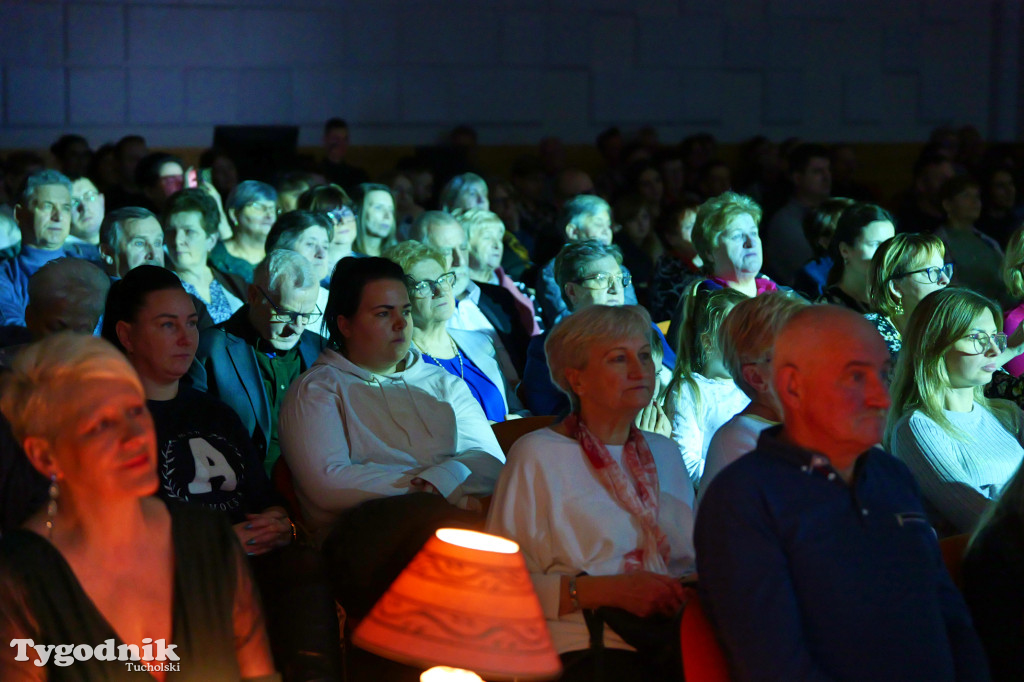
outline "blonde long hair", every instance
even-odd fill
[[[957,430],[944,414],[943,400],[950,383],[945,361],[946,352],[970,331],[976,318],[987,310],[991,312],[998,328],[1002,329],[1002,316],[997,303],[973,291],[958,287],[948,287],[927,295],[912,313],[902,340],[902,345],[891,390],[892,404],[889,415],[885,441],[886,446],[890,445],[894,427],[901,418],[917,409],[937,424],[948,434],[959,441],[967,441],[970,436]],[[974,388],[974,402],[992,412],[1007,429],[1012,429],[1014,405],[1007,401],[985,399],[982,385]]]

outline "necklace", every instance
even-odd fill
[[[458,376],[464,380],[464,365],[462,356],[460,351],[452,338],[448,334],[448,339],[455,354],[459,362],[459,374]],[[441,363],[440,361],[421,349],[421,353],[428,362],[444,369],[446,369]]]

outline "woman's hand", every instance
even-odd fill
[[[441,493],[430,483],[424,479],[416,477],[410,483],[415,492],[423,492],[440,495]]]
[[[686,592],[678,580],[670,576],[646,571],[637,571],[633,573],[608,576],[581,576],[576,579],[578,600],[582,608],[591,609],[606,606],[622,608],[640,617],[655,615],[673,615],[688,601]],[[560,614],[572,612],[568,591],[568,576],[563,581],[563,593]]]
[[[233,525],[233,527],[247,553],[251,555],[260,555],[277,548],[286,546],[292,542],[294,530],[286,511],[279,507],[272,507],[258,514],[246,514],[247,521]]]
[[[220,219],[218,230],[219,236],[222,241],[226,241],[232,237],[233,233],[225,211],[221,197],[219,193],[210,181],[200,181],[198,187],[214,200],[218,208]]]
[[[651,403],[640,412],[635,421],[636,425],[640,430],[659,434],[667,437],[671,437],[671,423],[660,404],[655,403]]]

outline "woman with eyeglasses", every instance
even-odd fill
[[[447,324],[454,311],[455,303],[453,291],[455,273],[445,271],[446,259],[441,252],[415,241],[410,240],[389,248],[384,256],[401,267],[405,273],[412,309],[413,329],[412,342],[427,363],[436,365],[465,381],[490,422],[500,422],[508,418],[517,418],[525,412],[514,392],[507,384],[498,365],[493,344],[485,334],[475,331],[448,329]]]
[[[944,262],[945,246],[937,236],[918,233],[902,233],[880,244],[872,259],[868,275],[868,297],[873,310],[864,317],[878,329],[888,347],[893,363],[896,363],[902,344],[902,335],[914,310],[924,297],[947,286],[950,282],[953,266]]]
[[[334,236],[333,224],[326,214],[298,209],[281,215],[275,223],[267,237],[266,247],[269,252],[275,249],[285,249],[297,252],[306,258],[313,267],[314,274],[319,283],[329,278],[329,249]],[[321,285],[318,289],[317,310],[322,311],[326,309],[328,289]],[[325,326],[321,324],[310,328],[326,338],[327,334]]]
[[[225,207],[234,232],[230,240],[217,243],[210,253],[210,263],[221,271],[237,275],[248,283],[252,282],[254,268],[266,257],[266,238],[278,215],[276,190],[269,184],[252,180],[247,180],[238,184],[226,200]]]
[[[214,324],[221,324],[243,305],[246,294],[246,284],[240,277],[223,272],[209,264],[210,252],[219,240],[220,213],[216,203],[205,191],[198,189],[187,189],[176,193],[168,199],[166,212],[163,220],[165,240],[174,271],[182,281],[186,291],[199,299],[205,304]]]
[[[338,262],[345,257],[363,257],[363,254],[353,252],[353,246],[357,233],[357,222],[354,204],[345,191],[338,185],[330,184],[311,188],[299,196],[297,203],[297,209],[326,213],[333,226],[333,235],[328,253],[327,264],[327,276],[322,282],[322,286],[329,287],[330,275]]]
[[[893,454],[905,462],[916,477],[940,535],[970,532],[1024,458],[1024,412],[1010,401],[986,399],[983,392],[996,370],[1018,350],[1007,351],[1007,337],[1002,331],[1002,317],[997,304],[975,292],[954,286],[927,295],[914,310],[902,340],[904,347],[896,367],[886,441]],[[849,380],[857,381],[855,372]]]

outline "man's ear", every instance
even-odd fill
[[[27,458],[36,470],[37,470],[49,480],[55,473],[59,478],[61,474],[58,466],[52,455],[52,447],[49,441],[42,437],[38,436],[29,436],[22,442],[22,446]]]
[[[119,320],[115,326],[115,332],[120,343],[127,353],[131,354],[132,350],[132,346],[130,338],[130,331],[131,327],[129,323],[123,320]]]
[[[236,210],[233,208],[229,208],[226,212],[229,219],[230,224],[234,226],[238,224],[236,217]]]
[[[569,282],[564,285],[563,290],[564,291],[563,298],[568,302],[570,310],[575,310],[578,299],[577,284],[574,282]]]
[[[569,242],[577,241],[580,235],[578,227],[574,223],[570,223],[565,226],[565,233],[567,238]]]
[[[786,365],[776,370],[774,385],[776,394],[780,402],[783,406],[794,407],[799,406],[803,398],[804,388],[799,372],[795,366],[791,365]]]

